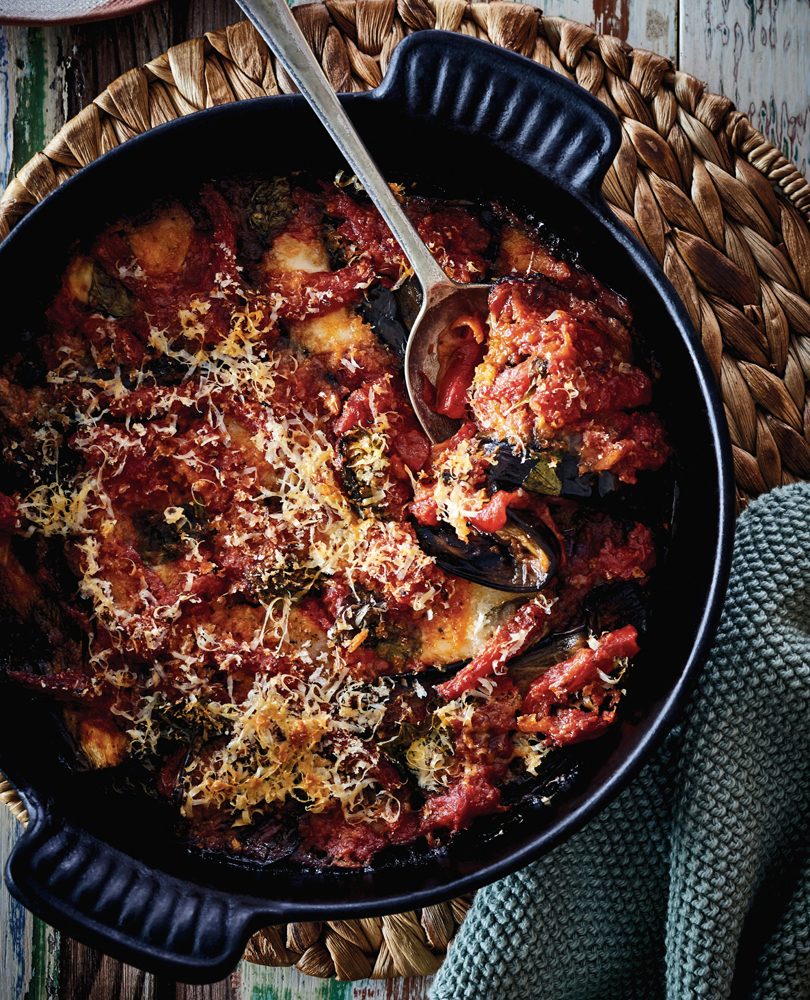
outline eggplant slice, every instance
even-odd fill
[[[557,570],[559,555],[557,540],[546,526],[537,519],[522,512],[509,509],[507,513],[509,522],[505,528],[494,534],[475,532],[468,541],[461,541],[452,527],[440,523],[437,527],[415,524],[417,539],[423,551],[435,558],[437,564],[447,572],[493,589],[517,593],[535,593],[545,588]]]
[[[618,482],[612,473],[579,473],[577,456],[572,454],[550,455],[537,452],[517,455],[506,442],[488,441],[485,446],[485,450],[496,457],[488,473],[488,486],[493,492],[498,489],[513,490],[522,488],[537,494],[587,500],[601,500],[618,489]]]

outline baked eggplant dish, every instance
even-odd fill
[[[92,243],[75,248],[37,336],[24,341],[0,372],[0,434],[5,472],[0,500],[0,596],[5,614],[41,635],[49,653],[38,670],[5,664],[6,680],[56,704],[81,766],[127,776],[175,811],[179,833],[193,848],[270,863],[284,857],[304,866],[363,867],[385,848],[421,841],[437,847],[481,816],[508,809],[511,789],[534,780],[561,749],[602,735],[616,721],[644,636],[650,581],[666,545],[671,451],[654,403],[655,361],[635,330],[628,302],[589,273],[542,224],[499,204],[476,205],[395,188],[424,240],[449,276],[459,282],[493,281],[487,311],[457,318],[438,341],[438,379],[419,388],[431,409],[455,422],[452,437],[431,445],[409,405],[402,374],[404,341],[419,302],[406,259],[354,179],[294,176],[219,182],[108,226]]]

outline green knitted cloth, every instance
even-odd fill
[[[715,646],[679,727],[630,786],[578,834],[538,862],[480,892],[433,986],[432,1000],[613,1000],[617,998],[810,998],[810,484],[782,488],[754,502],[739,519],[730,586]]]

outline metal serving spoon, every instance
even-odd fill
[[[460,315],[471,312],[486,313],[489,284],[457,284],[448,277],[427,248],[374,162],[315,58],[285,0],[236,0],[315,112],[402,248],[422,289],[422,303],[408,338],[405,357],[405,379],[410,402],[425,432],[434,443],[445,440],[455,432],[458,423],[432,411],[423,398],[422,375],[435,385],[439,366],[437,343],[439,336]]]
[[[422,288],[422,303],[407,339],[405,358],[405,379],[410,403],[428,437],[435,443],[448,439],[456,430],[459,423],[434,412],[423,398],[423,376],[435,385],[439,368],[438,341],[442,333],[460,316],[471,312],[486,313],[489,284],[459,284],[449,279],[422,240],[369,153],[324,74],[285,0],[236,0],[321,121],[405,253]],[[509,525],[490,540],[477,540],[467,546],[441,529],[421,528],[418,542],[445,570],[494,588],[516,592],[536,592],[546,585],[557,569],[557,541],[541,521],[531,523],[516,512],[508,511]]]

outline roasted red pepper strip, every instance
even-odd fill
[[[507,524],[507,510],[511,507],[522,509],[527,507],[531,501],[523,489],[512,492],[499,490],[494,493],[491,498],[478,514],[468,517],[469,523],[480,531],[492,533],[502,530]]]
[[[482,652],[457,674],[436,689],[440,696],[449,701],[459,696],[474,686],[481,679],[493,673],[504,672],[506,662],[525,648],[531,642],[543,637],[551,629],[553,603],[541,596],[522,606],[511,619],[497,629]]]
[[[483,358],[485,333],[483,323],[479,315],[462,316],[440,335],[438,346],[440,369],[436,385],[436,399],[433,407],[434,411],[454,419],[462,419],[467,415],[468,403],[467,394],[477,366]]]
[[[629,625],[601,637],[595,649],[587,646],[577,651],[573,656],[552,668],[533,682],[524,699],[522,713],[518,718],[518,728],[523,732],[545,734],[554,745],[560,746],[592,738],[613,722],[621,692],[604,681],[603,675],[609,674],[618,659],[635,656],[639,651],[636,628]],[[587,697],[594,707],[589,710],[569,703],[571,696]]]
[[[620,525],[608,520],[585,527],[565,574],[565,585],[555,603],[541,595],[520,608],[513,617],[497,629],[481,652],[455,676],[437,688],[438,693],[447,700],[455,698],[476,685],[480,679],[494,673],[503,673],[508,661],[551,632],[559,623],[566,622],[582,597],[599,584],[619,580],[642,579],[654,564],[654,544],[651,532],[646,526],[637,523],[622,539]]]

